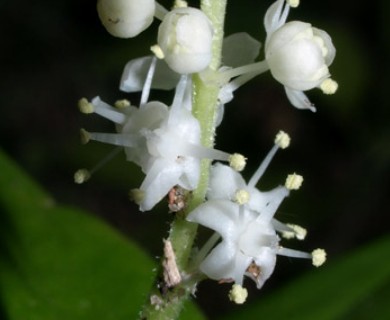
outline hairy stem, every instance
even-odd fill
[[[201,164],[201,174],[199,183],[197,188],[193,193],[186,210],[183,215],[177,215],[171,226],[169,240],[171,241],[176,257],[176,263],[178,268],[182,273],[188,270],[188,264],[190,256],[197,230],[197,225],[186,221],[185,218],[187,214],[204,201],[208,185],[210,164],[210,160],[203,160]],[[215,129],[215,121],[217,110],[219,88],[217,84],[209,83],[205,84],[199,74],[197,74],[193,76],[193,114],[199,121],[201,128],[201,141],[204,146],[209,147],[213,147],[214,143]],[[146,303],[141,313],[140,318],[149,320],[156,319],[160,320],[169,319],[177,319],[183,307],[184,302],[188,300],[193,289],[196,285],[197,279],[190,278],[190,280],[184,281],[172,290],[160,292],[157,288],[153,288],[150,297],[156,298]],[[214,29],[213,48],[212,60],[209,67],[211,72],[216,72],[220,66],[225,12],[227,0],[201,0],[201,8],[211,21]],[[157,299],[158,303],[154,303]]]

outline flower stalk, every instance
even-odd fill
[[[190,256],[197,230],[197,224],[192,223],[185,220],[188,213],[201,204],[204,200],[208,185],[210,164],[210,160],[204,159],[201,164],[201,170],[199,183],[197,188],[193,192],[186,209],[183,214],[177,214],[171,226],[170,234],[168,239],[171,243],[176,257],[176,263],[179,271],[183,273],[188,269],[188,264]],[[193,75],[193,113],[200,123],[201,131],[201,142],[204,147],[214,147],[215,126],[215,122],[217,111],[219,87],[218,83],[212,84],[208,83],[207,85],[203,82],[199,74]],[[176,287],[164,293],[164,288],[153,288],[150,296],[150,300],[145,304],[139,318],[148,320],[159,319],[177,319],[185,301],[187,301],[195,288],[197,279],[184,280],[184,281]],[[209,67],[212,72],[216,72],[221,64],[221,57],[224,23],[226,0],[215,1],[205,0],[201,0],[201,9],[208,17],[212,23],[214,30],[212,49],[212,58]]]

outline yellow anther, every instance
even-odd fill
[[[285,182],[285,187],[290,190],[298,190],[301,186],[303,182],[303,178],[302,176],[295,173],[288,175]]]
[[[235,195],[235,202],[241,205],[248,203],[250,199],[250,193],[247,191],[243,189],[241,189],[237,191]]]
[[[114,106],[119,109],[122,109],[130,106],[131,104],[129,100],[125,99],[121,100],[119,100],[115,102]]]
[[[287,224],[287,226],[293,230],[294,237],[295,237],[299,240],[304,240],[307,234],[307,230],[304,228],[298,225],[292,224]]]
[[[321,249],[315,249],[312,253],[312,264],[317,267],[318,267],[324,264],[326,260],[326,254],[325,250]]]
[[[80,169],[76,171],[74,175],[74,182],[78,184],[81,184],[85,182],[89,179],[91,175],[89,171],[86,169]]]
[[[155,44],[157,45],[153,45],[150,49],[155,56],[159,59],[164,59],[165,56],[164,53],[159,45]]]
[[[80,128],[80,135],[81,143],[83,144],[87,144],[90,140],[90,136],[89,132],[82,128],[81,130]]]
[[[290,143],[291,140],[289,135],[283,131],[279,131],[275,138],[274,143],[280,147],[282,149],[284,149],[288,147]]]
[[[142,201],[143,201],[145,196],[145,192],[139,189],[135,188],[136,189],[131,189],[129,192],[129,196],[130,200],[134,201],[137,205],[140,205]]]
[[[184,8],[188,7],[188,3],[186,1],[180,0],[176,0],[173,7],[174,9],[179,8]]]
[[[294,231],[283,231],[282,233],[282,237],[286,239],[291,239],[295,238],[296,235]]]
[[[337,91],[338,87],[338,83],[330,78],[329,78],[327,79],[326,79],[321,83],[320,88],[323,92],[324,94],[328,94],[329,95],[333,94]]]
[[[288,0],[286,1],[288,5],[291,5],[289,6],[295,8],[299,6],[300,2],[299,0]]]
[[[234,154],[232,154],[229,158],[229,165],[235,170],[240,172],[241,171],[245,168],[246,164],[246,159],[243,155],[236,153]]]
[[[248,291],[240,285],[238,284],[234,284],[232,287],[232,288],[229,293],[229,299],[235,303],[238,304],[243,304],[246,300],[248,296]]]
[[[90,114],[94,112],[94,108],[95,109],[93,104],[89,102],[86,98],[82,98],[78,101],[78,105],[80,112],[81,112],[85,114]]]

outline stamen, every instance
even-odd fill
[[[115,109],[111,106],[100,99],[100,97],[96,97],[90,102],[93,104],[94,108],[94,112],[105,118],[114,122],[114,123],[121,124],[126,120],[126,116],[122,113]]]
[[[312,254],[305,252],[291,249],[280,247],[279,246],[277,253],[277,254],[294,258],[301,258],[310,259],[312,258]]]
[[[80,128],[80,139],[82,144],[87,144],[90,140],[91,137],[90,136],[89,132],[82,128],[81,130]]]
[[[293,233],[295,237],[299,240],[304,240],[307,234],[307,230],[304,228],[298,225],[292,224],[287,224],[287,226],[293,230]]]
[[[283,238],[288,240],[293,239],[294,239],[296,235],[294,231],[290,230],[286,231],[282,231],[281,235],[282,235]]]
[[[175,0],[174,6],[173,7],[174,9],[179,8],[184,8],[188,7],[188,3],[186,1],[180,0]]]
[[[300,2],[299,0],[286,0],[287,4],[293,8],[295,8],[299,6]]]
[[[285,224],[275,219],[272,220],[272,225],[273,225],[276,231],[280,232],[282,237],[286,239],[291,239],[295,238],[295,234],[293,230],[288,226]]]
[[[86,136],[85,137],[86,141],[92,140],[100,142],[118,146],[127,147],[135,147],[139,138],[135,135],[129,134],[107,133],[98,133],[96,132],[90,133],[82,129],[82,134]]]
[[[240,205],[242,205],[248,203],[250,199],[250,193],[247,191],[243,189],[239,190],[235,193],[235,197],[234,201]]]
[[[161,60],[165,58],[165,56],[160,46],[156,44],[157,45],[153,45],[150,49],[155,56],[159,59]]]
[[[89,102],[86,98],[82,98],[78,101],[78,105],[80,112],[81,112],[85,114],[89,114],[94,113],[94,109],[95,109],[93,104]]]
[[[315,249],[312,253],[312,262],[314,266],[318,267],[324,264],[326,260],[326,254],[325,250],[321,249]]]
[[[178,113],[181,111],[182,106],[185,92],[187,84],[188,75],[182,75],[178,84],[176,88],[175,94],[169,115],[168,124],[168,125],[173,124],[175,125],[177,122]]]
[[[279,131],[275,138],[274,143],[280,147],[282,149],[283,149],[287,148],[290,144],[291,139],[290,138],[288,134],[281,130],[282,131]]]
[[[244,75],[250,74],[252,76],[246,81],[248,81],[254,77],[269,70],[268,62],[265,60],[262,61],[258,62],[239,67],[220,72],[218,76],[221,80],[222,83],[226,83],[232,78]]]
[[[303,178],[302,176],[295,173],[288,175],[285,182],[285,187],[289,190],[298,190],[301,186],[303,182]]]
[[[74,182],[78,184],[81,184],[87,181],[91,176],[90,172],[86,169],[80,169],[76,171],[74,175]]]
[[[121,99],[123,100],[119,100],[115,102],[114,106],[119,109],[123,109],[129,107],[131,105],[130,101],[126,99]]]
[[[83,169],[77,170],[74,175],[74,179],[75,183],[80,184],[81,184],[89,180],[96,171],[97,171],[112,159],[123,149],[121,148],[116,148],[112,151],[94,166],[91,170]]]
[[[155,11],[154,16],[158,19],[162,21],[167,13],[168,13],[168,10],[156,1],[155,4]]]
[[[135,202],[138,205],[140,205],[142,201],[143,201],[145,196],[145,192],[139,189],[138,189],[134,188],[136,189],[131,189],[129,192],[129,196],[130,200]]]
[[[229,165],[235,170],[239,172],[243,170],[245,168],[246,164],[246,159],[243,155],[236,153],[235,153],[229,156]]]
[[[230,291],[228,296],[230,300],[231,301],[237,304],[243,304],[246,300],[248,296],[248,292],[247,289],[238,284],[233,284],[232,288]]]
[[[323,92],[324,94],[328,94],[329,95],[333,94],[337,91],[338,87],[338,83],[330,78],[328,78],[321,83],[320,88]]]
[[[209,148],[203,147],[203,146],[190,143],[181,143],[178,139],[177,143],[178,147],[180,144],[180,155],[193,157],[199,159],[207,159],[221,161],[227,161],[231,167],[237,171],[242,171],[246,164],[246,158],[242,155],[237,153],[231,154],[220,150]]]
[[[288,134],[283,131],[279,131],[275,138],[274,142],[275,144],[268,154],[267,155],[255,173],[250,180],[248,184],[248,187],[255,187],[255,186],[258,182],[271,162],[279,147],[283,149],[287,148],[289,146],[290,142],[290,138]]]
[[[141,108],[147,103],[149,96],[153,79],[156,67],[157,58],[155,57],[153,57],[147,74],[142,91],[142,93],[140,103],[140,108]]]
[[[279,147],[278,145],[274,145],[265,158],[262,162],[257,170],[251,178],[249,182],[248,183],[248,187],[255,187],[258,182],[264,173],[266,169],[269,165],[277,151]]]

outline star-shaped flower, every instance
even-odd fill
[[[140,187],[133,192],[133,198],[140,206],[141,211],[148,211],[158,202],[176,185],[188,190],[194,190],[198,184],[200,172],[200,161],[205,158],[223,161],[242,159],[242,156],[233,156],[228,153],[202,146],[200,140],[200,124],[192,114],[190,101],[187,97],[187,76],[182,76],[177,86],[175,95],[171,108],[158,101],[147,102],[153,74],[155,69],[156,59],[152,59],[152,63],[146,79],[139,108],[130,105],[120,104],[120,108],[115,108],[101,101],[99,97],[94,98],[91,103],[84,100],[80,103],[80,107],[85,114],[94,112],[116,123],[118,133],[90,133],[82,130],[84,141],[94,140],[124,147],[127,159],[135,163],[141,167],[146,176]]]
[[[187,220],[198,223],[213,230],[222,237],[222,241],[208,254],[200,264],[199,269],[210,278],[220,281],[233,281],[242,287],[244,276],[248,276],[257,283],[257,288],[261,288],[264,283],[270,276],[274,269],[277,255],[301,258],[312,258],[315,265],[319,265],[319,261],[324,262],[325,255],[315,250],[312,254],[280,247],[278,232],[287,238],[295,237],[299,239],[304,239],[304,229],[297,226],[283,224],[274,218],[275,213],[283,200],[288,194],[290,190],[299,188],[302,182],[302,178],[295,174],[288,177],[284,186],[280,186],[268,192],[260,192],[255,186],[279,147],[287,147],[289,139],[285,132],[280,132],[274,142],[276,143],[247,185],[241,175],[220,164],[215,165],[212,170],[210,182],[210,189],[207,194],[209,200],[195,209],[188,215]],[[244,191],[245,196],[240,198],[240,191]],[[205,247],[210,248],[210,242]]]

